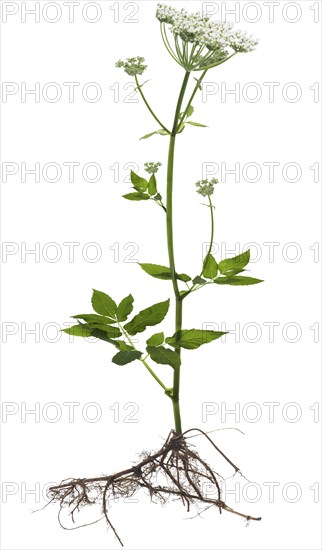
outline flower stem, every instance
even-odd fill
[[[206,76],[207,70],[205,70],[202,74],[196,85],[190,98],[186,108],[180,119],[178,126],[182,126],[181,125],[187,114],[188,110],[191,105],[194,98],[197,92],[200,87],[200,85],[205,76]]]
[[[213,209],[214,209],[210,195],[208,195],[209,206],[211,215],[211,235],[209,247],[206,257],[204,261],[204,265],[206,268],[207,263],[212,251],[212,249],[214,238],[214,216]],[[202,270],[200,274],[200,278],[202,276],[203,270]]]
[[[214,238],[214,213],[213,211],[214,207],[210,196],[209,194],[208,198],[211,217],[211,234],[209,248],[203,263],[203,267],[198,277],[202,277],[205,266],[206,268],[207,263],[212,251],[212,249]],[[200,289],[201,287],[205,285],[203,284],[199,286],[198,284],[193,284],[193,285],[188,291],[181,295],[181,299],[183,300],[189,295],[193,292]],[[206,284],[210,284],[214,282],[213,281],[209,282],[204,283]]]
[[[167,237],[168,251],[171,274],[172,283],[176,301],[175,328],[176,333],[182,329],[182,301],[176,276],[173,235],[173,184],[174,162],[174,157],[176,136],[179,125],[180,113],[190,74],[190,72],[186,71],[182,86],[180,92],[175,113],[173,125],[170,140],[168,157],[167,180],[167,192],[166,215]],[[175,428],[176,433],[181,434],[182,432],[179,398],[180,382],[180,367],[174,368],[173,383],[173,390],[172,397]],[[180,347],[175,347],[175,350],[180,357]]]
[[[163,130],[170,134],[170,131],[166,128],[155,114],[151,107],[150,106],[142,91],[142,89],[138,81],[137,75],[134,75],[135,80],[137,87],[138,90],[146,106],[153,117],[156,120]]]

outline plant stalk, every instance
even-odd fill
[[[170,138],[167,171],[167,188],[166,217],[167,238],[169,261],[171,273],[171,278],[176,301],[175,328],[176,333],[182,329],[182,301],[176,276],[173,235],[173,182],[175,146],[177,131],[179,127],[180,113],[190,74],[190,72],[186,71],[180,92],[175,113],[172,131]],[[173,383],[173,390],[172,397],[175,426],[176,433],[181,434],[182,430],[179,399],[180,383],[180,367],[174,368]],[[175,347],[175,350],[180,357],[180,347]]]
[[[158,123],[161,127],[162,129],[169,133],[169,131],[166,127],[159,119],[154,112],[148,102],[143,92],[142,93],[142,88],[138,81],[137,75],[134,76],[137,87],[137,89],[141,96],[146,106],[153,117]]]

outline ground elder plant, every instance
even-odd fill
[[[156,135],[162,136],[169,141],[166,182],[159,183],[157,174],[162,162],[145,162],[144,175],[131,172],[132,189],[123,198],[135,202],[152,202],[161,208],[160,215],[166,218],[166,238],[169,264],[139,263],[140,268],[148,275],[169,286],[169,299],[149,305],[140,312],[134,311],[134,298],[130,293],[118,303],[110,295],[114,289],[94,290],[92,297],[93,312],[73,315],[75,325],[63,331],[68,334],[81,337],[94,337],[111,346],[113,364],[132,368],[145,368],[164,394],[173,411],[174,425],[159,451],[143,452],[138,463],[117,473],[79,479],[75,477],[49,489],[50,500],[60,504],[59,522],[65,509],[75,524],[77,513],[85,507],[98,505],[101,519],[105,519],[118,540],[122,544],[119,533],[111,522],[110,511],[112,504],[120,498],[132,497],[139,491],[146,491],[152,501],[163,504],[171,499],[181,501],[188,511],[195,506],[199,514],[211,507],[240,516],[248,521],[261,519],[249,515],[243,511],[232,509],[223,499],[220,483],[221,477],[200,455],[190,441],[191,437],[200,436],[210,445],[216,455],[227,462],[235,475],[240,470],[203,430],[190,427],[183,430],[180,411],[180,376],[185,352],[191,352],[222,337],[224,332],[182,325],[183,306],[189,302],[190,295],[211,285],[214,291],[220,291],[220,285],[249,286],[263,282],[246,274],[250,258],[249,250],[233,258],[219,259],[212,254],[214,239],[214,210],[213,197],[219,182],[215,178],[191,182],[209,210],[210,226],[209,248],[202,265],[191,275],[176,270],[173,225],[173,187],[181,183],[174,180],[175,145],[177,138],[189,126],[201,127],[206,126],[190,118],[194,115],[193,103],[208,71],[230,60],[239,53],[247,53],[255,49],[257,41],[243,32],[235,30],[230,23],[213,21],[199,13],[192,13],[159,3],[156,12],[164,45],[172,59],[182,68],[183,80],[170,125],[162,123],[146,98],[144,84],[138,80],[148,68],[144,57],[139,56],[117,61],[116,66],[134,78],[136,89],[158,127],[140,139],[144,140]],[[161,327],[144,337],[145,330],[160,325],[167,315],[173,314],[175,318],[173,333],[165,335]],[[162,369],[170,369],[173,374],[173,383],[169,388],[156,372],[156,365],[162,365]],[[142,337],[139,345],[133,343],[138,337]]]

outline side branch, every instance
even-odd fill
[[[134,75],[135,80],[137,87],[138,90],[146,106],[153,117],[156,120],[163,130],[164,130],[169,134],[170,134],[170,130],[167,129],[159,119],[154,112],[150,106],[143,92],[142,93],[142,88],[138,81],[137,75]]]

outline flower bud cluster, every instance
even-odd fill
[[[212,195],[214,191],[214,186],[218,183],[218,179],[214,178],[210,180],[206,179],[200,180],[195,184],[197,188],[197,193],[201,194],[204,197]]]
[[[157,173],[159,168],[162,164],[162,163],[158,161],[159,162],[147,162],[144,164],[144,168],[146,172],[150,174],[154,174]]]
[[[120,60],[115,64],[116,67],[121,68],[123,67],[125,72],[131,76],[140,75],[142,75],[145,70],[148,66],[144,64],[145,60],[144,57],[130,57],[132,58],[128,58],[124,61]]]

